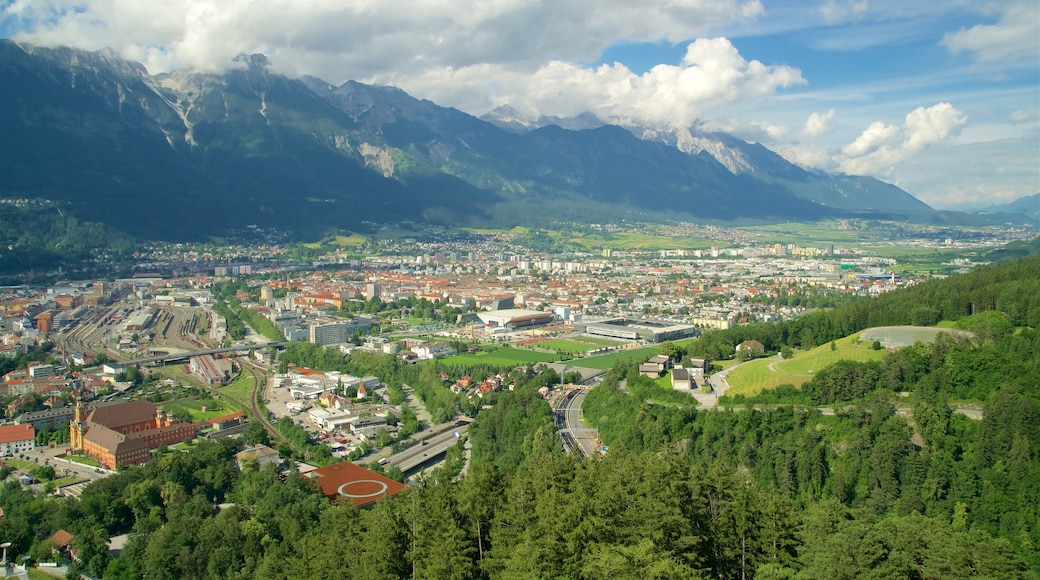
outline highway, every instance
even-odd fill
[[[595,457],[600,447],[597,431],[587,426],[581,418],[581,407],[588,393],[587,389],[592,388],[602,380],[602,375],[589,378],[581,384],[584,389],[573,392],[562,400],[559,407],[556,411],[556,425],[563,441],[565,452],[569,453],[575,450],[583,457]]]
[[[448,449],[456,444],[468,429],[468,425],[464,425],[439,433],[421,440],[419,444],[411,446],[389,457],[384,467],[388,468],[394,466],[398,467],[402,472],[407,473],[422,464],[445,453]],[[459,437],[455,437],[453,433],[458,433]]]

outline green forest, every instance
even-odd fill
[[[974,339],[945,338],[892,351],[881,362],[841,363],[822,371],[800,389],[785,387],[728,403],[717,411],[697,411],[688,397],[665,390],[637,373],[637,361],[620,362],[588,396],[582,410],[610,450],[603,458],[582,460],[563,453],[552,410],[536,390],[560,378],[531,368],[505,369],[514,388],[473,414],[471,459],[464,476],[441,470],[415,477],[411,490],[363,509],[327,502],[304,476],[248,465],[239,473],[232,461],[236,441],[201,442],[188,453],[172,453],[87,486],[80,499],[34,497],[14,481],[0,489],[0,539],[12,542],[9,554],[46,555],[48,537],[60,527],[73,532],[81,560],[71,570],[106,578],[762,578],[1037,578],[1040,573],[1040,291],[1040,257],[1032,257],[813,313],[788,323],[754,325],[711,334],[686,346],[687,357],[756,337],[771,350],[820,344],[871,326],[949,320],[975,333]],[[311,345],[293,345],[286,353],[292,363],[388,377],[417,391],[437,413],[454,413],[460,403],[436,376],[455,369],[398,364],[393,357],[366,355],[343,357]],[[129,532],[130,541],[117,559],[105,554],[105,538]]]

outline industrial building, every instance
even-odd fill
[[[478,317],[487,327],[496,328],[504,328],[510,330],[547,325],[555,320],[555,313],[521,309],[508,309],[476,313]]]
[[[676,340],[698,336],[700,331],[694,325],[647,319],[637,319],[617,318],[586,324],[586,332],[591,335],[630,340],[640,340],[655,343],[671,340]]]

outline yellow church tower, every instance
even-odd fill
[[[71,450],[83,450],[83,431],[85,427],[85,408],[81,400],[77,400],[74,413],[74,418],[70,425],[70,436],[69,441]]]

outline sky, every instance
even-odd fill
[[[935,208],[950,209],[980,208],[1040,192],[1040,2],[1033,0],[393,0],[0,0],[0,38],[94,50],[109,47],[156,73],[187,66],[214,72],[232,67],[235,55],[265,53],[276,71],[290,76],[309,74],[337,85],[347,80],[400,87],[412,95],[478,115],[506,104],[532,119],[540,115],[570,116],[589,111],[607,121],[637,120],[660,127],[723,131],[766,146],[800,165],[837,173],[872,176],[898,185]]]

